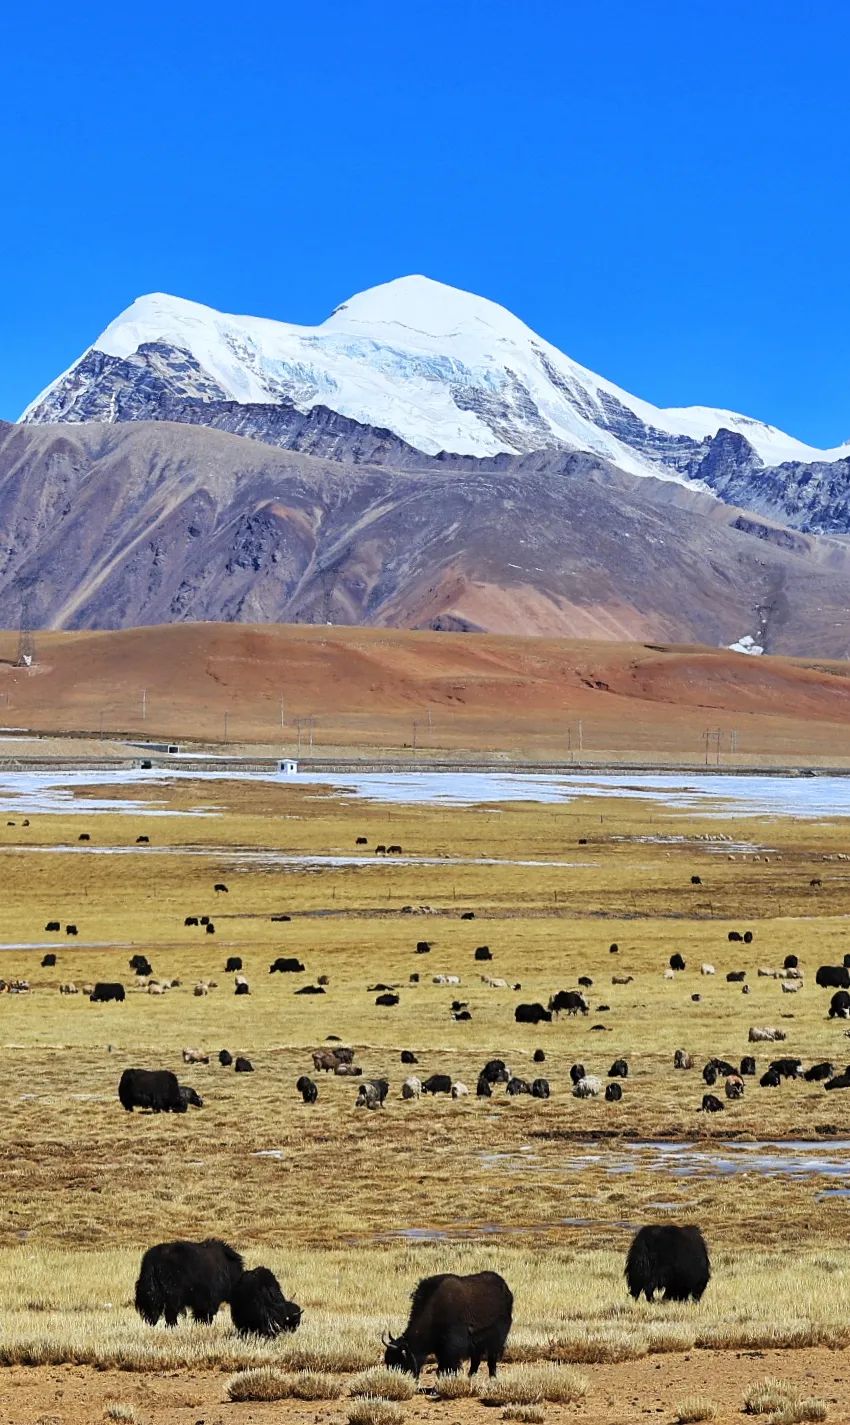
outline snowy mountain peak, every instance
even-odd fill
[[[475,456],[555,448],[585,451],[605,458],[629,472],[688,481],[704,461],[719,430],[740,434],[766,467],[789,461],[832,461],[850,455],[850,446],[822,453],[758,421],[726,411],[700,407],[663,410],[633,396],[571,360],[499,304],[419,275],[408,275],[367,290],[340,304],[318,327],[304,327],[257,317],[231,315],[163,292],[141,296],[106,328],[90,349],[28,407],[21,420],[37,422],[155,418],[157,395],[191,402],[294,407],[304,413],[320,405],[369,427],[387,429],[428,455],[444,451]]]

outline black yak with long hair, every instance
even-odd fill
[[[123,1071],[119,1082],[118,1097],[125,1110],[132,1112],[134,1108],[149,1109],[155,1112],[173,1112],[182,1113],[187,1111],[187,1103],[184,1099],[176,1076],[171,1070],[151,1070],[128,1068]]]
[[[470,1377],[476,1373],[483,1359],[487,1360],[490,1378],[496,1375],[497,1363],[501,1359],[512,1322],[513,1296],[504,1279],[494,1272],[485,1271],[466,1276],[441,1274],[422,1279],[412,1294],[409,1323],[400,1337],[385,1337],[385,1364],[418,1377],[425,1361],[432,1355],[436,1357],[439,1374],[456,1373],[465,1359],[470,1361]]]
[[[302,1309],[296,1304],[285,1299],[277,1279],[269,1269],[261,1266],[243,1273],[233,1289],[230,1299],[230,1310],[233,1323],[238,1333],[243,1336],[253,1334],[273,1338],[282,1332],[294,1332],[300,1324]]]
[[[148,1324],[155,1325],[163,1316],[167,1326],[174,1327],[182,1313],[189,1311],[195,1320],[210,1324],[223,1302],[230,1301],[234,1289],[244,1273],[242,1256],[220,1239],[207,1239],[201,1242],[176,1241],[158,1244],[144,1252],[135,1291],[135,1308]]]
[[[667,1301],[684,1301],[691,1297],[699,1301],[707,1287],[711,1274],[708,1252],[700,1229],[696,1226],[652,1225],[642,1227],[634,1237],[627,1256],[625,1274],[630,1294],[637,1301],[643,1293],[650,1302],[656,1291],[662,1292]]]

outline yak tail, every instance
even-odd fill
[[[164,1311],[166,1299],[165,1285],[154,1261],[146,1254],[143,1259],[140,1272],[135,1289],[135,1307],[140,1316],[151,1325],[156,1325]]]

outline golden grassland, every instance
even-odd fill
[[[839,963],[846,947],[850,877],[845,826],[838,821],[702,818],[632,801],[466,808],[392,807],[350,802],[306,786],[233,782],[134,787],[130,794],[185,814],[149,818],[136,812],[2,818],[0,942],[52,945],[59,964],[41,969],[41,949],[3,949],[0,975],[30,979],[31,994],[0,996],[0,1093],[4,1146],[0,1159],[0,1359],[6,1366],[71,1363],[148,1372],[275,1368],[343,1376],[376,1365],[382,1330],[403,1324],[410,1288],[429,1271],[493,1268],[506,1275],[518,1302],[508,1356],[515,1368],[553,1363],[582,1369],[700,1351],[843,1347],[850,1333],[846,1198],[828,1195],[816,1174],[720,1170],[721,1159],[744,1165],[759,1139],[805,1139],[838,1161],[850,1127],[846,1096],[798,1081],[764,1091],[750,1078],[744,1099],[712,1118],[700,1114],[703,1061],[754,1052],[761,1071],[775,1054],[850,1062],[845,1021],[826,1019],[829,994],[813,984],[819,963]],[[146,1328],[131,1309],[140,1249],[160,1239],[219,1234],[274,1270],[305,1312],[300,1332],[274,1344],[239,1341],[224,1311],[211,1327]],[[699,1221],[712,1245],[715,1277],[700,1306],[634,1305],[622,1285],[623,1253],[635,1225],[655,1219]],[[115,1091],[126,1066],[172,1067],[206,1102],[185,1116],[124,1114]],[[355,1111],[356,1081],[315,1074],[309,1054],[333,1034],[354,1046],[365,1073],[392,1081],[383,1111]],[[590,1015],[532,1027],[514,1024],[513,1007],[575,985],[580,973],[592,976]],[[475,1100],[477,1070],[497,1053],[522,1077],[547,1076],[553,1097]],[[401,1048],[417,1052],[417,1075],[446,1071],[471,1087],[469,1099],[401,1101]],[[630,1060],[622,1104],[572,1098],[568,1067],[577,1060],[602,1077],[617,1056]],[[60,983],[121,979],[129,991],[123,1006],[58,994]],[[806,976],[796,996],[756,973],[794,951]],[[141,949],[159,977],[182,982],[158,997],[137,986],[126,962]],[[256,1073],[238,1076],[216,1063],[220,1047],[250,1056]],[[252,994],[237,998],[223,962],[241,954]],[[747,1045],[750,1024],[784,1028],[784,1046]],[[370,841],[365,864],[328,866],[315,857],[354,854],[357,835]],[[409,864],[370,855],[379,840],[437,864]],[[305,1107],[293,1085],[303,1071],[319,1080],[319,1103]],[[277,954],[300,956],[305,975],[268,974]],[[675,1173],[657,1142],[695,1144]],[[375,983],[400,986],[397,1008],[375,1006]],[[76,941],[43,932],[52,918],[78,924]],[[673,1051],[681,1045],[695,1055],[694,1071],[673,1072]],[[211,914],[216,935],[182,925],[186,914]],[[186,1045],[210,1052],[209,1066],[182,1066]],[[689,967],[671,983],[662,974],[674,949]],[[328,975],[326,995],[297,997],[294,989]],[[488,988],[480,972],[521,984],[521,991]],[[750,995],[724,979],[735,968],[747,969]],[[472,1022],[453,1021],[453,998],[469,1001]],[[729,944],[731,929],[755,931],[752,945]],[[461,988],[433,985],[437,973],[459,974]],[[206,997],[192,994],[198,978],[218,981]],[[492,963],[473,961],[479,944],[491,946]],[[314,857],[309,866],[278,861],[280,855]]]

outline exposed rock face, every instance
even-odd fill
[[[348,450],[348,462],[332,461],[211,430],[168,422],[0,427],[0,516],[6,536],[0,555],[0,620],[14,627],[26,595],[35,626],[111,628],[183,620],[216,620],[356,623],[728,645],[749,634],[770,651],[845,656],[850,598],[850,555],[841,541],[788,532],[682,485],[628,475],[589,455],[549,452],[517,458],[429,460],[413,451],[409,470],[359,462],[346,442],[363,438],[312,412],[311,436],[326,427]]]

